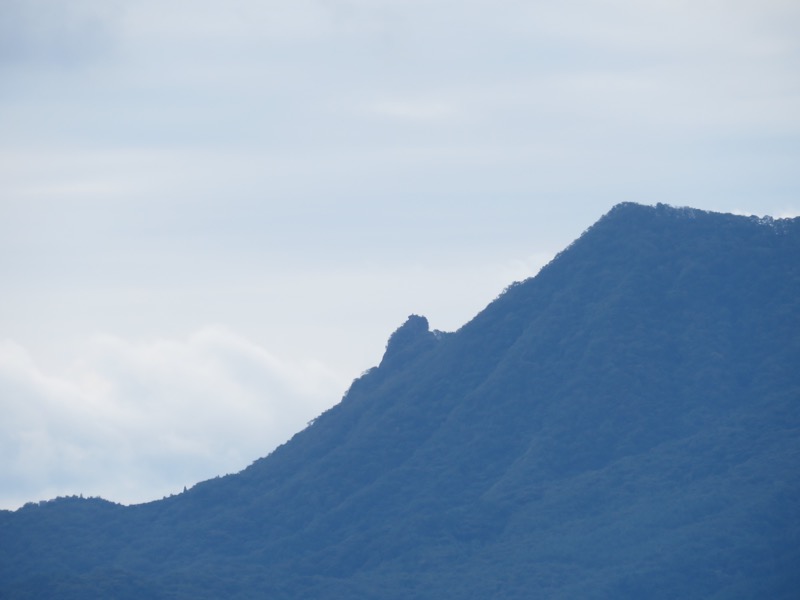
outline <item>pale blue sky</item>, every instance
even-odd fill
[[[76,492],[128,502],[160,497],[209,476],[242,469],[340,398],[352,378],[380,360],[386,338],[411,313],[426,314],[434,327],[450,331],[464,323],[512,281],[529,276],[617,202],[666,203],[716,210],[785,216],[800,214],[800,4],[792,1],[543,1],[105,0],[0,0],[0,276],[0,403],[0,507]]]

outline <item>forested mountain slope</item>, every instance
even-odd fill
[[[391,336],[382,363],[355,381],[341,402],[282,447],[240,473],[200,483],[182,495],[128,508],[98,500],[62,499],[0,514],[0,597],[235,598],[796,598],[800,583],[800,271],[800,219],[770,220],[683,209],[619,204],[532,279],[511,286],[473,320],[454,333],[431,332],[424,317],[413,316]]]

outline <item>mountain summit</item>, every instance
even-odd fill
[[[471,321],[452,334],[430,331],[426,318],[414,315],[391,336],[381,364],[354,381],[342,400],[284,445],[240,473],[200,483],[179,496],[127,508],[99,500],[61,499],[0,513],[0,598],[121,598],[616,598],[796,598],[800,579],[800,220],[745,217],[670,207],[621,204],[611,210],[532,279],[512,285]]]

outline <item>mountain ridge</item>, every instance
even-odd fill
[[[240,473],[203,482],[173,498],[128,508],[80,500],[29,507],[0,519],[0,529],[23,540],[0,545],[0,586],[23,598],[32,581],[14,573],[60,573],[83,591],[95,585],[122,595],[139,586],[167,597],[213,597],[239,581],[243,598],[256,589],[275,596],[358,597],[380,592],[381,597],[530,597],[642,597],[749,597],[757,589],[773,598],[789,597],[800,582],[789,567],[800,556],[797,464],[800,343],[797,299],[800,295],[800,219],[777,220],[626,203],[616,206],[532,278],[509,286],[495,301],[454,333],[436,334],[423,316],[413,315],[391,335],[382,362],[354,381],[344,398],[291,440]],[[68,543],[45,545],[46,535],[30,533],[49,519]],[[71,554],[71,548],[101,547],[103,559]]]

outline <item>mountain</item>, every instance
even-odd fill
[[[530,280],[512,285],[471,321],[454,333],[431,331],[424,317],[413,315],[390,337],[382,363],[355,380],[343,399],[287,443],[240,473],[202,482],[181,495],[127,508],[98,499],[62,498],[0,513],[0,598],[510,598],[715,598],[795,599],[800,588],[800,302],[800,220],[745,217],[681,208],[621,204],[614,208]]]

